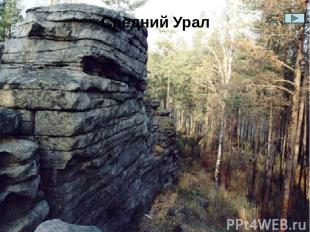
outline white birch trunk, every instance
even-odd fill
[[[217,156],[216,162],[215,175],[215,185],[218,186],[220,185],[220,172],[221,164],[223,149],[223,144],[225,127],[224,122],[225,119],[224,118],[225,109],[223,105],[221,111],[221,114],[220,127],[219,142]]]

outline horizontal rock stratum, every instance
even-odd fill
[[[5,42],[0,65],[0,211],[0,232],[32,232],[42,221],[55,218],[63,220],[50,225],[51,220],[40,226],[38,232],[52,226],[64,228],[88,228],[71,225],[72,224],[95,226],[103,231],[129,231],[139,216],[145,212],[156,195],[163,187],[172,183],[176,177],[177,169],[175,161],[175,132],[172,128],[162,129],[158,127],[158,119],[154,119],[152,106],[144,100],[144,92],[146,88],[147,32],[145,28],[132,28],[112,27],[105,19],[122,20],[129,16],[119,12],[83,4],[64,4],[48,7],[40,7],[27,10],[26,19],[19,28],[16,37]],[[156,145],[164,148],[164,152],[157,152]]]

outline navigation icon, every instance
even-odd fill
[[[299,18],[293,15],[291,15],[291,22],[293,22]]]
[[[305,22],[305,14],[303,13],[285,13],[284,16],[284,23],[287,24],[304,24]]]

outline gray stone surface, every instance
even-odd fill
[[[6,107],[14,107],[22,109],[39,110],[60,110],[58,109],[69,110],[81,111],[88,110],[98,108],[106,108],[118,104],[112,99],[104,99],[101,94],[95,93],[78,93],[62,91],[38,90],[0,90],[0,97],[2,100],[2,105]]]
[[[128,100],[126,103],[115,106],[87,111],[83,112],[71,112],[49,111],[39,111],[36,113],[35,124],[35,135],[58,136],[69,136],[76,135],[89,132],[97,128],[101,128],[102,127],[111,120],[118,118],[120,121],[123,117],[127,117],[139,112],[140,104],[136,101],[132,100]]]
[[[112,29],[108,20],[103,23],[103,19],[111,19],[122,20],[125,18],[132,18],[131,16],[127,15],[123,12],[117,11],[112,10],[95,6],[83,4],[62,4],[60,5],[56,5],[49,7],[40,7],[29,9],[27,11],[27,15],[25,23],[30,22],[43,21],[66,22],[70,21],[77,22],[90,22],[100,24],[111,29]],[[131,35],[134,36],[134,39],[143,44],[145,48],[147,47],[146,36],[147,36],[147,32],[146,28],[141,28],[140,30],[136,28],[132,28],[115,28],[114,33],[124,30]]]
[[[83,226],[71,224],[64,222],[59,219],[53,219],[41,223],[34,232],[103,232],[94,226]]]
[[[7,186],[2,189],[1,194],[7,196],[12,193],[16,194],[20,196],[24,196],[32,199],[36,198],[39,184],[40,179],[37,175],[33,180],[33,178],[26,181],[14,184],[11,184]]]
[[[113,48],[106,46],[102,46],[99,42],[88,40],[89,41],[81,40],[77,41],[74,43],[65,41],[35,40],[21,38],[19,39],[14,39],[10,40],[6,43],[2,58],[4,64],[23,64],[27,65],[35,63],[40,66],[49,65],[57,66],[59,64],[79,67],[89,72],[96,72],[101,73],[104,75],[113,75],[112,77],[126,82],[126,79],[121,77],[126,75],[138,80],[146,76],[146,68],[145,64],[122,53]],[[100,68],[104,66],[110,67],[105,69]],[[117,69],[116,73],[113,72]]]
[[[113,79],[128,83],[135,83],[138,88],[144,90],[146,86],[146,80],[147,44],[146,39],[147,33],[145,28],[141,28],[121,27],[111,28],[111,22],[118,20],[123,20],[128,17],[117,12],[83,4],[62,4],[61,6],[41,7],[28,10],[27,16],[24,23],[20,28],[16,38],[6,41],[2,57],[3,63],[15,66],[39,66],[43,67],[54,66],[70,66],[90,73],[94,73],[107,76]]]
[[[17,130],[19,125],[19,121],[18,116],[13,110],[1,107],[0,108],[0,136],[11,134],[15,133]],[[5,98],[4,100],[6,100]]]
[[[81,135],[66,137],[59,137],[37,136],[40,145],[45,147],[46,149],[60,151],[69,151],[86,148],[96,144],[97,145],[101,142],[105,141],[114,140],[118,140],[123,137],[129,133],[133,135],[138,135],[142,136],[147,133],[147,129],[145,123],[145,119],[143,115],[138,114],[131,117],[125,118],[123,120],[115,119],[110,120],[104,127],[97,128],[89,133],[86,133]]]
[[[13,139],[0,139],[0,161],[2,165],[7,166],[15,162],[20,162],[28,160],[32,158],[38,148],[37,144],[30,141],[25,140]]]
[[[2,177],[2,183],[7,182],[9,182],[14,183],[24,181],[29,178],[38,174],[38,167],[35,161],[33,161],[28,163],[19,165],[20,166],[11,166],[13,167],[8,166],[6,167],[0,168],[0,177]]]
[[[72,92],[81,91],[109,93],[116,93],[114,92],[126,93],[131,92],[127,84],[117,81],[109,79],[103,76],[90,75],[80,71],[69,69],[65,69],[61,67],[53,68],[48,68],[48,67],[41,69],[23,67],[19,68],[14,68],[10,66],[6,66],[1,70],[0,81],[0,85],[1,89],[20,89],[44,90],[48,90],[67,91]]]
[[[19,36],[17,34],[17,38],[27,37],[29,35],[63,41],[92,40],[100,41],[103,46],[113,47],[128,56],[138,60],[145,63],[147,59],[147,55],[143,46],[143,45],[136,40],[134,40],[130,34],[122,30],[116,33],[106,28],[102,27],[102,25],[89,22],[83,22],[79,23],[75,22],[64,22],[42,21],[36,21],[35,23],[29,22],[22,25],[21,24]],[[132,42],[134,46],[127,46],[128,41]]]

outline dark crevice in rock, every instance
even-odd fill
[[[96,58],[92,56],[85,56],[87,57],[83,57],[82,62],[83,70],[86,74],[108,77],[106,78],[111,79],[118,80],[115,78],[119,78],[121,76],[122,76],[120,72],[120,65],[115,62],[114,60],[107,58],[104,57],[100,58]]]

